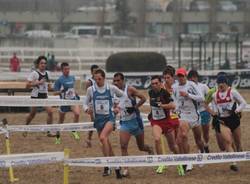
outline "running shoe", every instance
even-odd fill
[[[236,172],[240,170],[239,169],[236,163],[232,163],[230,166],[230,168],[231,170]]]
[[[80,138],[79,133],[74,131],[73,133],[72,131],[72,136],[73,136],[75,140],[80,140]]]
[[[154,155],[154,152],[153,147],[149,147],[148,154],[149,155]]]
[[[179,176],[184,176],[185,174],[185,170],[183,166],[184,165],[178,165],[177,167],[177,171]]]
[[[23,137],[27,137],[28,133],[29,132],[24,131],[26,132],[23,132],[22,136],[23,134]]]
[[[108,176],[111,174],[111,169],[108,167],[104,167],[103,176],[103,177]]]
[[[57,145],[61,144],[61,138],[59,137],[60,138],[55,138],[55,144]]]
[[[192,171],[193,167],[193,165],[191,164],[187,164],[186,168],[186,172],[188,172]]]
[[[49,130],[47,133],[47,137],[55,137],[56,135],[51,133]]]
[[[128,177],[129,176],[129,172],[128,169],[124,169],[122,173],[122,177]]]
[[[118,169],[115,169],[116,178],[118,179],[122,179],[121,168],[116,168]]]
[[[157,174],[161,174],[166,170],[166,166],[165,165],[162,165],[158,166],[158,167],[156,171]]]
[[[209,148],[208,146],[204,146],[204,149],[205,153],[210,153]]]

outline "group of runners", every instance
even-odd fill
[[[166,66],[161,76],[152,76],[151,81],[151,87],[148,91],[150,110],[148,117],[152,127],[152,131],[155,144],[156,154],[166,154],[162,145],[162,137],[165,136],[169,147],[170,153],[177,154],[186,154],[190,153],[188,134],[192,130],[197,149],[201,153],[209,153],[209,139],[210,121],[215,131],[216,138],[220,150],[228,152],[242,151],[240,123],[241,111],[246,107],[246,102],[238,92],[230,86],[230,82],[226,74],[222,72],[217,75],[217,86],[211,89],[206,85],[198,82],[199,76],[198,72],[194,70],[187,72],[183,67],[176,70],[171,66]],[[97,131],[102,151],[104,156],[114,156],[111,143],[109,137],[111,133],[116,127],[116,120],[119,119],[120,127],[119,133],[121,150],[122,156],[128,156],[128,146],[131,136],[135,136],[138,149],[151,155],[154,154],[153,148],[144,142],[144,129],[143,122],[139,109],[145,103],[147,98],[143,93],[132,86],[127,85],[124,74],[119,72],[114,74],[112,84],[107,81],[105,72],[96,65],[91,66],[92,77],[87,81],[86,96],[83,103],[83,109],[91,118]],[[46,58],[42,56],[37,59],[37,70],[32,72],[28,78],[27,86],[32,88],[31,98],[48,98],[48,89],[54,90],[54,95],[59,95],[63,99],[78,100],[79,98],[75,89],[75,80],[74,76],[70,75],[70,67],[68,63],[61,63],[62,76],[55,81],[54,88],[50,85],[48,72],[45,71],[46,65]],[[66,112],[72,111],[74,115],[74,122],[79,122],[80,106],[63,106],[59,108],[59,123],[63,123]],[[116,178],[128,177],[129,173],[128,168],[115,168]],[[192,169],[192,165],[177,165],[177,170],[179,175],[183,175]],[[26,124],[28,125],[34,117],[37,109],[32,107],[31,112],[27,118]],[[46,108],[48,115],[47,123],[52,123],[52,110],[50,106]],[[166,168],[166,165],[161,165],[155,170],[159,174],[163,173]],[[86,140],[88,147],[91,147],[92,131],[90,131]],[[105,167],[103,172],[103,176],[108,176],[111,172],[111,168]],[[60,144],[61,140],[59,132],[56,132],[56,144]],[[229,168],[234,171],[238,171],[237,165],[233,162]],[[78,132],[71,132],[75,139],[80,139]],[[50,131],[47,136],[52,136]]]

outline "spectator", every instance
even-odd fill
[[[13,56],[10,60],[10,71],[13,72],[20,72],[20,60],[16,55],[16,53],[13,53]]]
[[[47,69],[49,71],[55,71],[57,67],[57,62],[55,61],[55,57],[53,53],[51,56],[51,57],[48,58]]]

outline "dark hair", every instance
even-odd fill
[[[44,56],[39,56],[36,60],[36,65],[38,66],[41,60],[45,60],[47,63],[47,58]]]
[[[226,83],[227,85],[231,84],[229,82],[229,79],[227,73],[223,72],[219,72],[217,75],[217,79],[216,82],[219,83]]]
[[[122,74],[124,73],[118,72],[114,74],[114,77],[120,77],[123,81],[125,79],[124,75]]]
[[[68,66],[70,65],[66,62],[62,62],[64,63],[61,63],[61,70],[63,70],[63,68]]]
[[[105,78],[105,72],[101,69],[97,69],[94,74],[101,74],[102,77]]]
[[[91,71],[92,73],[94,69],[98,69],[100,67],[97,65],[91,65],[91,69],[90,67]]]
[[[162,82],[161,77],[159,75],[155,75],[151,77],[151,81],[157,79],[161,82]]]
[[[163,75],[167,75],[167,74],[172,76],[173,78],[175,73],[175,68],[170,65],[167,65],[163,72]]]
[[[193,77],[199,77],[199,75],[197,71],[195,70],[190,70],[187,76],[188,80],[189,79]]]

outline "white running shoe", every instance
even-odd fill
[[[186,171],[187,172],[192,171],[193,167],[193,165],[191,164],[187,164]]]

